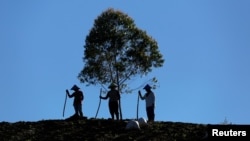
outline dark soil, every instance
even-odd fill
[[[155,141],[162,140],[166,141],[189,140],[193,141],[198,140],[202,140],[206,135],[207,127],[206,125],[189,123],[173,122],[167,122],[157,121],[148,125],[147,127],[142,128],[139,130],[134,129],[132,130],[126,130],[125,128],[128,120],[116,121],[101,119],[78,119],[76,120],[43,120],[35,122],[23,122],[23,121],[12,123],[4,122],[0,122],[0,140],[3,141],[64,141],[62,140],[69,141],[112,141],[110,140],[119,141]]]

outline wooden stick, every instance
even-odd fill
[[[70,91],[66,90],[66,95],[64,104],[63,113],[63,118],[64,116],[65,110],[67,98],[67,96],[69,92]]]
[[[101,98],[99,98],[99,103],[97,111],[95,117],[96,118],[98,114],[101,103]],[[102,90],[101,88],[100,90],[100,95],[98,96],[101,96]]]

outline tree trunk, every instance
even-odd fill
[[[116,69],[116,80],[118,87],[118,89],[120,96],[121,97],[120,90],[119,76],[119,72],[117,67]],[[115,56],[114,60],[116,65],[117,61],[117,53],[118,55],[117,51],[118,53],[117,48],[117,42],[116,40],[114,44],[115,44],[116,51],[115,52],[114,58]],[[121,103],[121,99],[120,97],[119,102],[119,110],[120,118],[118,119],[122,120],[122,114]]]
[[[139,95],[138,93],[137,106],[137,117],[136,115],[138,121],[138,117],[139,113],[138,115],[139,111]]]
[[[118,89],[120,96],[121,97],[120,90],[119,77],[118,70],[117,72],[117,77],[116,75],[117,81]],[[121,103],[121,99],[120,101],[121,98],[119,100],[119,110],[120,118],[118,119],[122,120],[122,116]]]
[[[122,120],[122,115],[121,104],[121,100],[119,100],[119,110],[120,116],[120,120]]]

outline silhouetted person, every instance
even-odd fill
[[[118,90],[116,90],[117,85],[116,85],[113,83],[109,86],[110,90],[107,94],[106,97],[104,97],[100,96],[101,99],[108,99],[109,97],[109,108],[110,114],[112,118],[113,121],[114,119],[114,115],[115,115],[117,120],[119,120],[119,105],[120,95]]]
[[[73,104],[75,112],[75,116],[78,116],[83,117],[82,106],[82,102],[84,98],[84,97],[83,93],[77,85],[75,85],[70,89],[75,91],[70,95],[68,91],[69,90],[66,90],[67,92],[68,97],[72,98],[73,97],[74,97],[74,101]]]
[[[147,90],[146,91],[146,94],[143,96],[142,96],[140,91],[138,91],[139,95],[141,99],[146,101],[146,109],[148,120],[149,122],[154,121],[155,115],[154,111],[155,107],[155,96],[153,92],[151,90],[151,86],[150,86],[147,84],[143,89]]]

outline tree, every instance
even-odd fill
[[[94,24],[90,32],[86,37],[84,48],[85,48],[84,54],[83,61],[85,65],[79,74],[78,77],[81,82],[90,85],[102,84],[103,85],[109,85],[112,81],[118,85],[118,90],[121,92],[126,89],[127,85],[126,82],[132,78],[139,75],[146,74],[151,71],[153,67],[162,67],[164,62],[163,56],[159,52],[157,43],[152,37],[148,36],[146,32],[137,28],[132,18],[120,11],[110,8],[105,11],[99,16],[95,19]],[[120,119],[122,119],[121,102],[119,102],[120,114]]]

